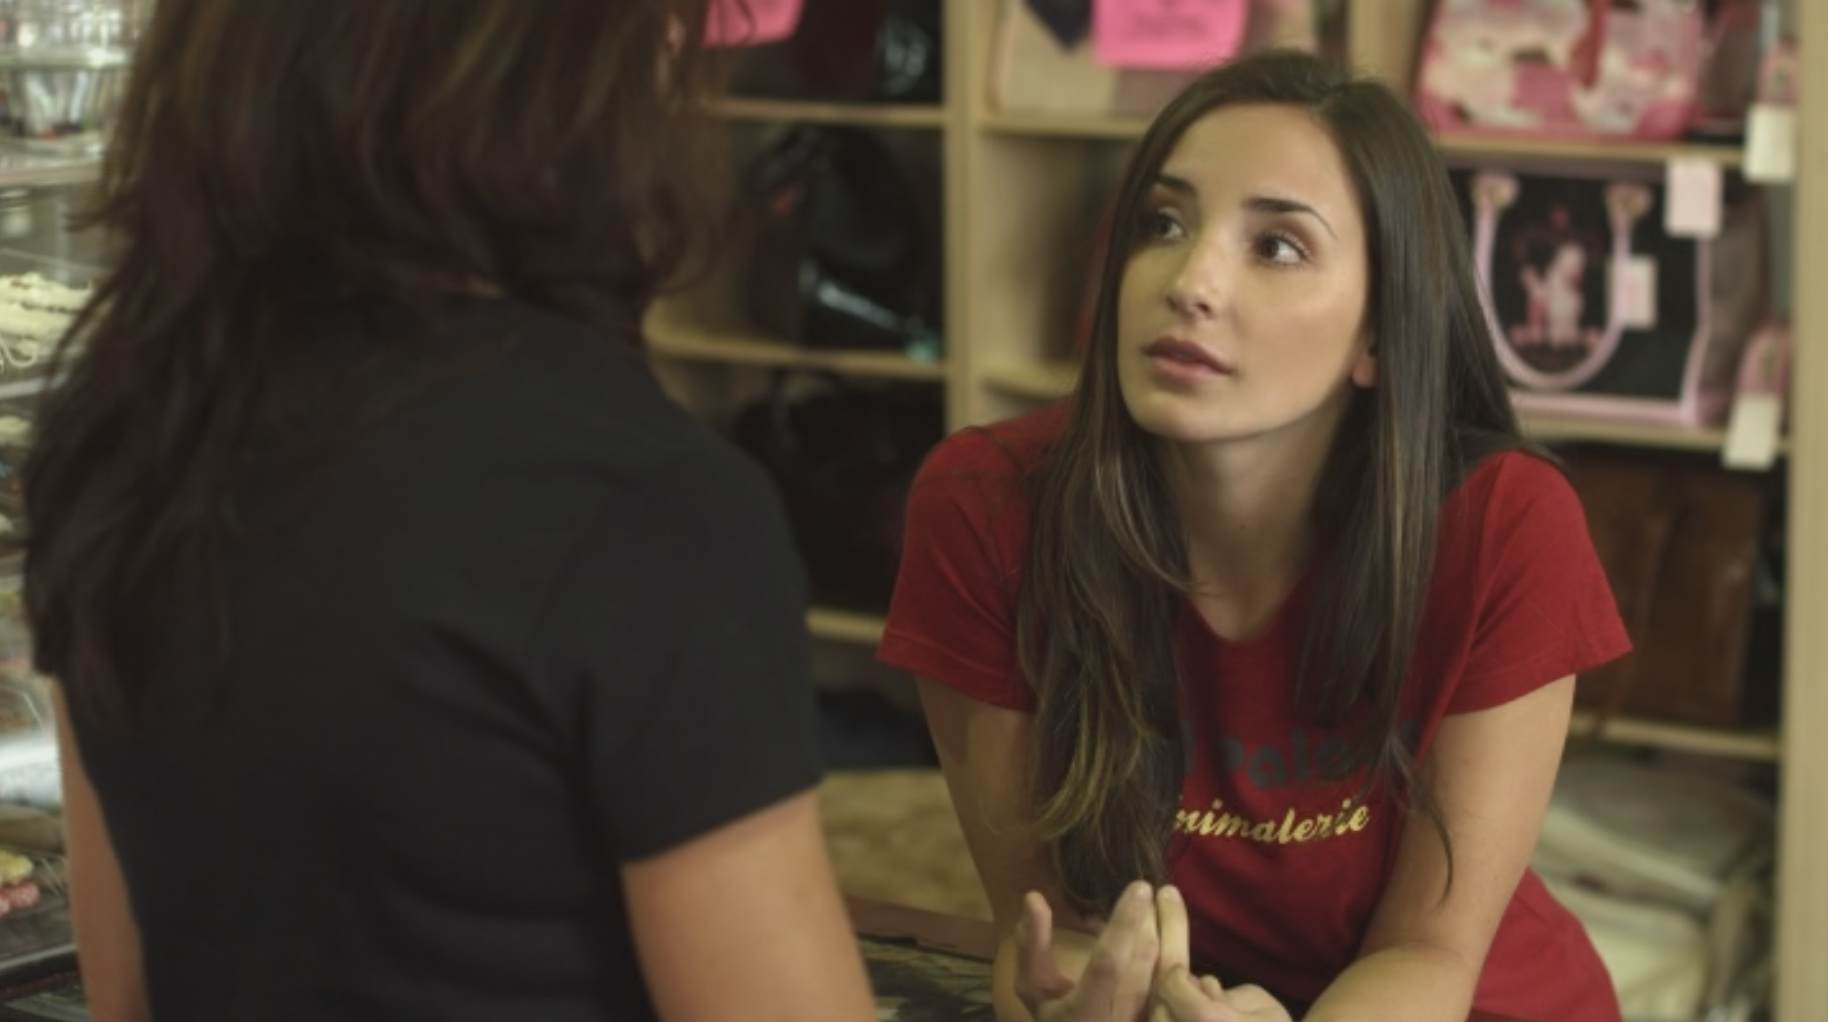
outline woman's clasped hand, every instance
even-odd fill
[[[1192,968],[1187,907],[1178,889],[1168,884],[1157,889],[1141,880],[1128,886],[1094,938],[1084,972],[1076,983],[1065,975],[1055,957],[1052,908],[1041,893],[1028,891],[1016,930],[1019,967],[1015,989],[1036,1022],[1292,1022],[1289,1011],[1259,986],[1241,985],[1226,990],[1212,975],[1195,976]],[[1060,931],[1070,941],[1084,936],[1071,931]]]

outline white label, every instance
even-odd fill
[[[1655,328],[1657,321],[1657,261],[1652,255],[1633,255],[1613,276],[1614,293],[1610,297],[1625,330],[1650,330]]]
[[[1748,181],[1781,184],[1793,182],[1796,172],[1796,117],[1794,108],[1760,103],[1752,105],[1748,117],[1743,172]]]
[[[1669,235],[1709,238],[1716,236],[1720,230],[1723,210],[1721,165],[1711,159],[1680,158],[1669,160],[1666,171],[1665,228]]]
[[[1768,469],[1775,463],[1783,413],[1783,402],[1774,394],[1741,394],[1734,399],[1722,456],[1723,464],[1730,469],[1761,471]]]

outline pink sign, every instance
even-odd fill
[[[1093,0],[1093,27],[1094,60],[1106,66],[1145,69],[1187,69],[1213,66],[1237,54],[1245,36],[1250,0]]]
[[[801,16],[804,0],[711,0],[706,35],[706,44],[713,47],[753,46],[781,41],[793,35]]]

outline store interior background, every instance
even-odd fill
[[[829,390],[929,402],[936,432],[1017,415],[1065,393],[1103,204],[1150,108],[1172,84],[1148,75],[1088,75],[1088,58],[1033,50],[1031,0],[804,0],[799,38],[735,51],[731,95],[716,105],[742,171],[799,125],[862,131],[882,143],[900,170],[932,269],[928,333],[901,347],[830,347],[783,329],[778,305],[757,302],[751,253],[763,243],[752,221],[707,283],[654,309],[646,330],[657,373],[679,401],[751,451],[767,439],[743,432],[772,393],[789,402]],[[1753,474],[1771,494],[1762,550],[1750,655],[1769,683],[1771,706],[1714,723],[1584,711],[1569,748],[1719,780],[1753,794],[1770,808],[1764,841],[1776,855],[1747,906],[1754,934],[1735,952],[1708,949],[1703,972],[1733,957],[1732,981],[1763,996],[1737,1002],[1712,989],[1713,1014],[1639,1014],[1635,1022],[1819,1022],[1828,1016],[1828,787],[1828,647],[1828,473],[1828,357],[1819,353],[1828,315],[1828,264],[1828,232],[1793,227],[1828,224],[1828,133],[1801,132],[1794,183],[1768,185],[1772,309],[1785,313],[1796,340],[1787,431],[1779,457]],[[922,722],[911,679],[874,663],[883,593],[856,599],[817,597],[809,615],[827,775],[821,795],[832,857],[846,892],[982,920],[989,915]],[[40,273],[78,286],[102,265],[96,245],[61,228],[96,169],[93,149],[0,146],[0,274]],[[1320,50],[1407,87],[1432,5],[1428,0],[1313,0]],[[1448,156],[1539,166],[1715,164],[1730,181],[1743,173],[1743,150],[1733,141],[1648,143],[1498,141],[1443,137]],[[1642,459],[1719,465],[1727,439],[1722,426],[1654,427],[1567,416],[1530,416],[1526,425],[1544,442]],[[930,96],[917,82],[886,98],[874,74],[874,25],[891,10],[934,12],[941,60]],[[0,560],[0,645],[9,691],[29,691],[29,641],[16,621],[17,561]],[[43,382],[30,365],[0,364],[0,464],[16,465],[24,444],[4,423],[30,417],[30,397]],[[1788,39],[1828,38],[1828,2],[1751,0],[1776,14]],[[1804,62],[1796,121],[1828,124],[1828,66]],[[46,841],[42,822],[0,795],[0,845]],[[1640,918],[1648,962],[1669,945],[1666,932]],[[806,45],[850,46],[816,68]],[[1239,0],[1257,9],[1303,7],[1302,0]],[[17,39],[0,38],[0,56],[21,69]],[[17,493],[0,486],[0,515],[17,515]],[[0,24],[31,1],[0,0]],[[1008,31],[1018,17],[1032,30],[1019,46]],[[1717,934],[1718,910],[1695,916]],[[23,720],[43,715],[23,702]]]

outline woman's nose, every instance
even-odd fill
[[[1225,259],[1213,243],[1190,247],[1184,260],[1170,283],[1167,298],[1171,307],[1182,316],[1201,318],[1217,315],[1223,306],[1224,296],[1227,292]]]

